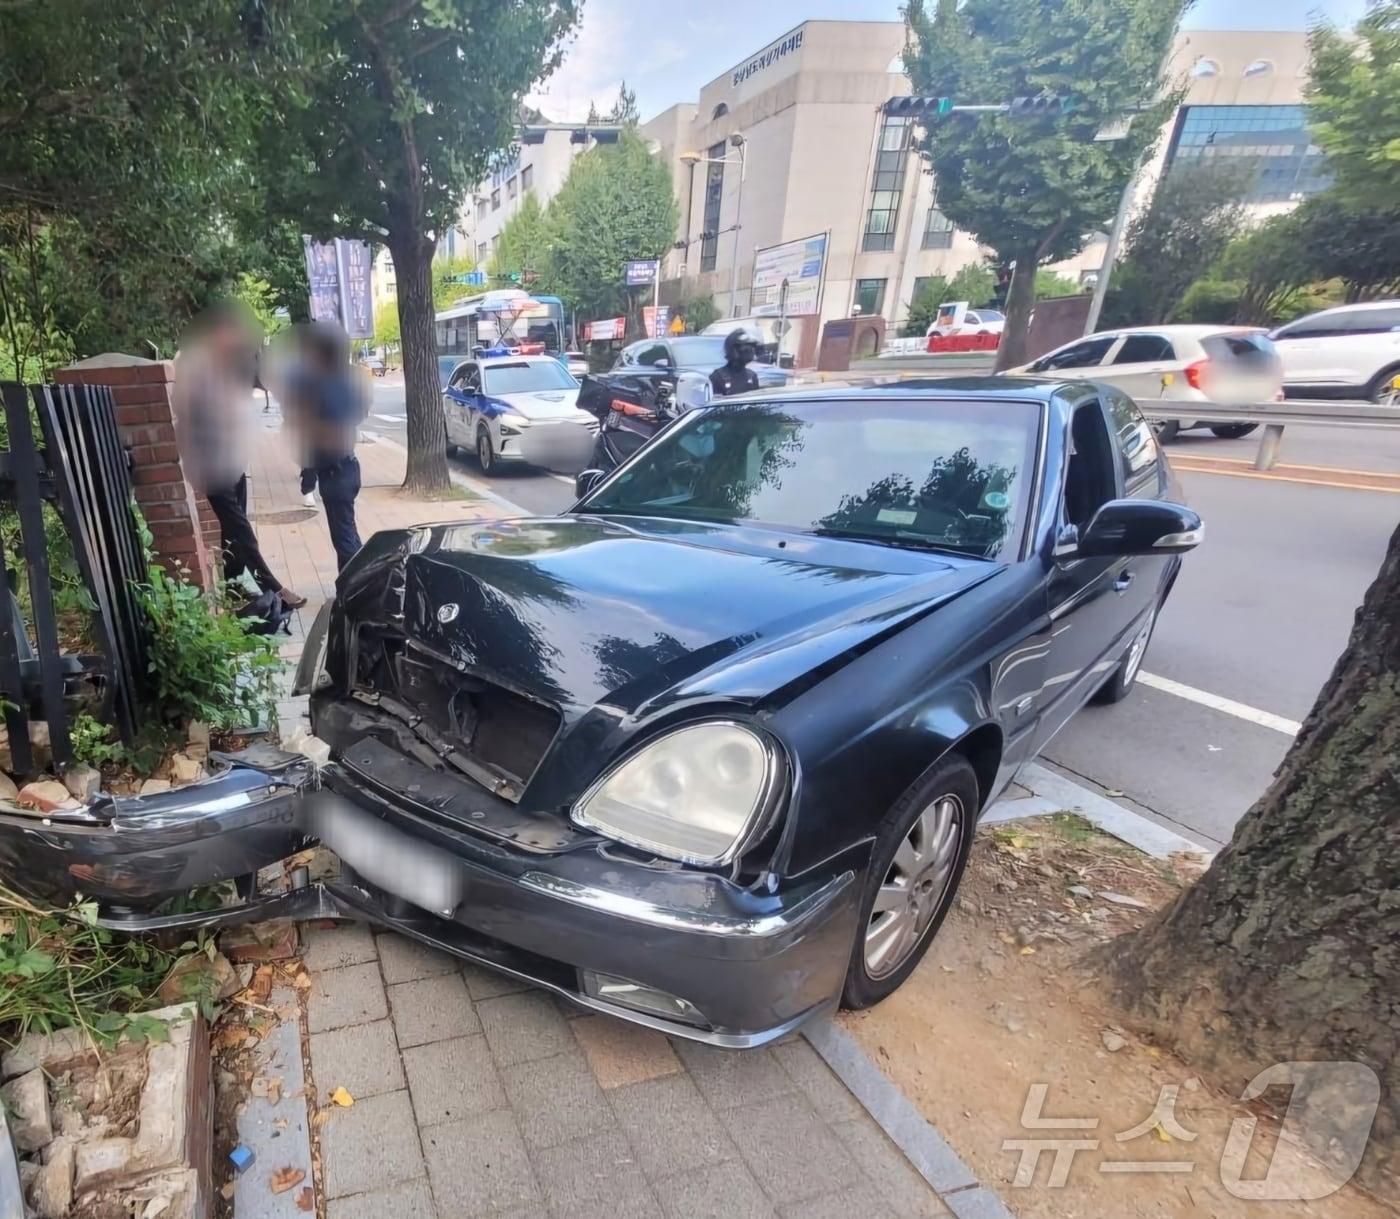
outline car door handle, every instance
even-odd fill
[[[1135,578],[1135,573],[1131,571],[1124,571],[1114,583],[1113,587],[1115,591],[1121,594],[1127,591],[1132,584]]]

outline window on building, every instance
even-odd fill
[[[855,299],[854,303],[863,315],[882,315],[887,281],[884,277],[877,279],[860,279],[856,281]]]
[[[484,263],[487,259],[489,252],[489,243],[484,241],[477,244],[477,259],[478,263]]]
[[[499,187],[492,191],[490,198],[491,211],[499,210],[501,203],[501,193]]]
[[[952,246],[954,227],[952,222],[935,207],[930,207],[927,218],[922,240],[922,249],[946,249]]]
[[[522,193],[526,193],[531,190],[533,183],[533,166],[524,166],[520,171],[520,189]]]
[[[904,116],[885,115],[882,122],[875,162],[870,205],[867,215],[862,247],[866,251],[890,250],[894,248],[899,206],[904,184],[905,165],[912,127],[910,120]]]
[[[725,143],[721,141],[709,148],[706,155],[708,160],[706,178],[703,215],[703,234],[701,248],[701,271],[714,271],[717,262],[718,234],[723,193]]]
[[[1282,105],[1190,106],[1181,110],[1167,155],[1167,170],[1179,173],[1197,172],[1210,165],[1233,164],[1251,171],[1254,179],[1245,197],[1251,203],[1283,202],[1315,194],[1330,184],[1321,149],[1312,142],[1307,127],[1307,108],[1299,104]]]
[[[513,176],[506,182],[507,197],[512,200],[517,196],[518,188],[518,178]]]
[[[487,199],[483,198],[477,201],[477,217],[478,221],[484,220],[487,214],[488,204]]]

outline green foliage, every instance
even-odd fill
[[[479,293],[482,289],[458,281],[460,277],[478,268],[475,259],[467,255],[458,255],[450,258],[439,257],[433,260],[431,268],[433,310],[437,312],[447,309],[458,301]]]
[[[1088,233],[1108,228],[1122,191],[1177,99],[1161,90],[1162,68],[1184,6],[1183,0],[1008,0],[938,0],[932,13],[923,0],[910,0],[905,12],[910,39],[903,59],[915,93],[952,96],[960,103],[997,103],[1044,93],[1073,99],[1071,114],[1025,119],[1002,114],[955,114],[931,121],[923,144],[939,187],[938,208],[959,227],[996,252],[998,262],[1016,262],[1019,281],[1008,294],[1008,322],[998,361],[1020,359],[1033,293],[1028,276],[1038,265],[1067,258],[1082,249]],[[1093,136],[1105,124],[1139,108],[1125,139],[1097,142]]]
[[[707,326],[718,320],[721,315],[711,296],[705,295],[680,301],[674,308],[684,320],[686,333],[694,334],[699,333]]]
[[[624,131],[616,145],[597,145],[574,160],[565,183],[552,201],[547,213],[548,239],[547,278],[577,309],[582,320],[630,313],[632,303],[623,282],[624,263],[630,259],[659,258],[673,242],[679,215],[667,166],[633,130]]]
[[[1192,284],[1184,293],[1169,316],[1170,322],[1227,324],[1234,322],[1240,310],[1245,284],[1242,280],[1202,279]],[[1105,328],[1127,323],[1114,320],[1105,322]]]
[[[1034,282],[1035,296],[1037,300],[1055,297],[1077,295],[1083,293],[1083,287],[1077,280],[1046,268],[1039,268],[1036,273]]]
[[[976,262],[963,265],[947,284],[943,302],[967,301],[971,307],[976,308],[988,304],[993,297],[996,287],[996,275],[986,263]]]
[[[549,235],[545,214],[532,190],[524,195],[517,211],[501,229],[489,267],[489,275],[493,283],[505,283],[510,273],[536,272],[536,278],[530,287],[533,292],[549,293],[547,282],[547,251]]]
[[[140,776],[147,776],[155,770],[176,739],[173,731],[160,724],[144,724],[138,731],[138,737],[132,745],[127,745],[118,738],[113,726],[103,723],[87,712],[78,715],[70,727],[70,737],[76,759],[99,770],[107,767],[128,768]]]
[[[96,926],[98,908],[96,902],[80,902],[63,911],[45,910],[0,887],[0,1037],[11,1041],[30,1031],[46,1033],[65,1027],[80,1027],[97,1046],[110,1047],[123,1035],[140,1040],[164,1040],[169,1036],[165,1024],[139,1011],[150,1006],[177,956],[143,939],[130,938]]]
[[[374,326],[373,344],[377,347],[390,348],[399,346],[400,340],[400,327],[397,303],[392,297],[383,301],[375,308],[373,320]]]
[[[618,95],[605,121],[613,123],[636,125],[640,120],[640,114],[637,104],[635,91],[628,88],[625,79],[620,84]]]
[[[1378,202],[1393,204],[1400,189],[1400,1],[1380,0],[1357,24],[1353,38],[1324,23],[1312,30],[1310,77],[1307,91],[1312,136],[1325,152],[1329,170],[1335,177],[1337,195],[1358,210],[1372,210]]]
[[[948,294],[948,281],[942,276],[932,276],[922,281],[912,296],[906,321],[900,331],[901,337],[922,337],[936,318],[939,305],[950,298]]]
[[[1157,187],[1149,206],[1131,221],[1125,233],[1126,258],[1113,272],[1102,321],[1104,327],[1161,323],[1170,316],[1192,282],[1205,275],[1244,226],[1246,212],[1243,203],[1255,171],[1251,168],[1216,163],[1182,172],[1168,173]]]
[[[271,337],[287,327],[290,321],[286,313],[278,313],[279,303],[270,281],[246,271],[239,273],[229,295],[242,303],[252,314],[265,337]]]
[[[175,726],[194,719],[225,729],[245,726],[267,712],[275,702],[277,676],[281,663],[274,638],[250,634],[229,607],[215,604],[196,587],[175,578],[159,566],[151,566],[149,582],[136,590],[149,624],[149,667],[162,720]]]

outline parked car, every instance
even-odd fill
[[[1120,388],[1138,402],[1161,401],[1225,405],[1251,405],[1276,401],[1282,393],[1282,367],[1270,339],[1263,331],[1216,325],[1164,325],[1099,332],[1064,345],[1025,365],[1005,371],[1004,375],[1038,374],[1072,378],[1088,378]],[[1254,422],[1168,421],[1158,427],[1160,439],[1169,440],[1181,429],[1206,428],[1220,438],[1238,438],[1256,429]]]
[[[308,636],[295,687],[309,693],[311,728],[331,754],[313,794],[301,760],[268,750],[203,783],[156,796],[123,798],[95,816],[55,812],[44,821],[0,812],[0,871],[6,884],[55,902],[80,889],[105,923],[188,929],[246,920],[261,912],[360,917],[549,989],[580,1005],[712,1044],[744,1048],[777,1038],[837,1001],[863,1008],[892,993],[918,964],[954,899],[979,816],[1087,699],[1119,700],[1133,687],[1160,608],[1202,523],[1183,505],[1146,422],[1123,392],[1083,381],[1037,382],[982,378],[736,397],[686,414],[561,516],[392,530],[372,537],[346,568]],[[170,915],[161,899],[216,878],[249,876],[319,838],[340,860],[333,880],[291,872],[291,890],[217,909]]]
[[[754,314],[718,320],[704,327],[700,332],[701,336],[719,336],[721,340],[736,329],[745,328],[758,335],[758,360],[762,363],[790,368],[795,361],[797,336],[793,319],[780,317],[775,312],[770,314]]]
[[[1378,403],[1397,401],[1396,377],[1400,375],[1400,301],[1392,300],[1346,305],[1314,313],[1277,328],[1270,335],[1282,363],[1284,392],[1291,397],[1334,397],[1363,399]]]
[[[584,353],[577,351],[570,351],[565,353],[564,360],[567,369],[577,380],[588,374],[589,368],[588,358]]]
[[[367,357],[361,361],[362,366],[372,377],[384,377],[387,373],[387,367],[382,359],[375,357]]]
[[[443,391],[443,407],[448,446],[475,453],[483,474],[495,475],[504,464],[519,463],[577,470],[586,464],[597,428],[597,419],[578,408],[579,384],[558,359],[549,355],[484,357],[458,361]]]

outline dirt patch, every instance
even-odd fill
[[[1333,1183],[1288,1137],[1279,1143],[1281,1110],[1247,1105],[1198,1076],[1190,1065],[1130,1034],[1081,962],[1091,947],[1142,922],[1189,880],[1195,864],[1155,862],[1070,815],[1001,825],[980,833],[956,905],[928,956],[897,994],[869,1012],[841,1014],[840,1021],[951,1143],[961,1158],[1024,1219],[1174,1219],[1204,1215],[1219,1219],[1381,1218],[1397,1213],[1351,1185],[1316,1201],[1255,1201],[1237,1196],[1267,1174],[1295,1197],[1316,1197]],[[1222,1169],[1222,1157],[1234,1122],[1257,1122],[1241,1170]]]

